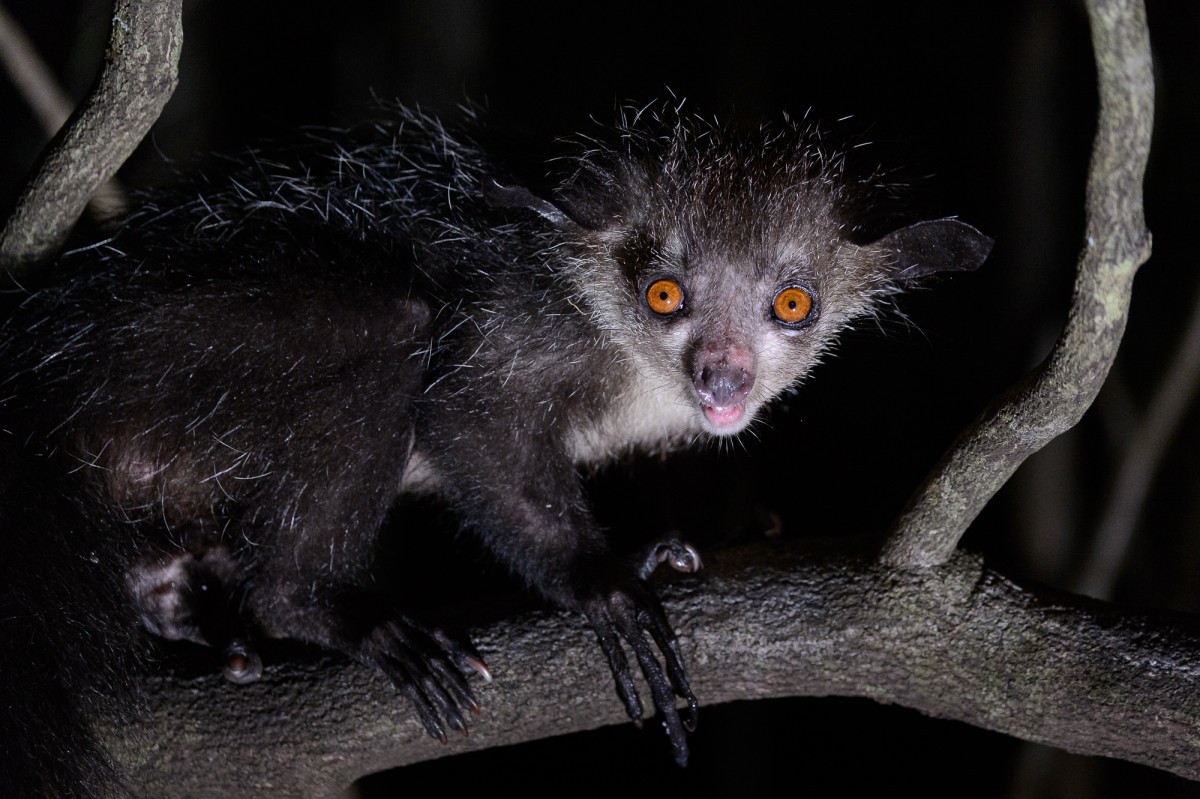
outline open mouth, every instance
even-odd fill
[[[740,403],[726,407],[710,406],[704,406],[704,412],[707,419],[713,426],[717,432],[732,432],[740,429],[745,410],[744,405]]]

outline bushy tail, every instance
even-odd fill
[[[132,679],[138,655],[136,622],[125,594],[120,541],[109,534],[118,532],[116,519],[109,525],[86,519],[82,511],[33,476],[5,468],[0,493],[0,797],[69,797],[73,799],[96,799],[126,795],[117,770],[95,736],[93,719],[113,720],[116,730],[133,707]]]

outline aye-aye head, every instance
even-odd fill
[[[818,148],[814,134],[796,128],[735,133],[708,122],[676,115],[667,121],[636,119],[618,127],[615,147],[587,141],[585,152],[574,160],[575,171],[549,203],[522,189],[493,186],[489,189],[494,204],[533,208],[561,229],[575,291],[649,384],[675,390],[681,402],[695,409],[695,427],[719,435],[736,434],[750,423],[764,403],[801,379],[850,321],[870,313],[879,301],[918,278],[939,271],[976,269],[989,253],[993,241],[966,224],[950,218],[919,222],[866,243],[852,241],[861,211],[880,188],[846,178],[841,157]]]

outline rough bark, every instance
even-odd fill
[[[983,567],[980,559],[960,552],[939,569],[899,570],[848,554],[831,554],[794,542],[748,547],[714,557],[701,575],[679,579],[665,592],[667,612],[676,624],[695,688],[707,706],[737,700],[795,696],[857,696],[901,705],[1083,754],[1112,756],[1200,779],[1200,632],[1191,618],[1128,612],[1109,604],[1028,590]],[[140,738],[114,747],[141,796],[333,797],[362,774],[448,755],[626,722],[593,637],[580,618],[567,614],[535,614],[489,626],[473,633],[496,678],[493,684],[476,686],[483,714],[473,721],[469,736],[441,744],[429,739],[393,687],[372,671],[339,659],[271,667],[260,684],[236,687],[216,675],[193,681],[158,677],[151,681],[151,708],[140,728]]]
[[[115,0],[110,38],[101,73],[89,96],[48,147],[0,235],[0,266],[18,280],[28,268],[51,258],[58,252],[95,190],[115,173],[146,135],[173,92],[178,80],[178,62],[182,44],[182,0]]]

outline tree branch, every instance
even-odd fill
[[[896,524],[880,556],[884,563],[901,566],[930,566],[945,563],[976,516],[1025,459],[1077,423],[1097,395],[1114,360],[1124,331],[1135,271],[1150,255],[1150,236],[1143,223],[1142,183],[1149,152],[1153,119],[1153,76],[1144,6],[1140,0],[1089,0],[1088,7],[1099,84],[1100,110],[1086,193],[1087,219],[1085,244],[1078,262],[1076,283],[1066,326],[1048,358],[989,407],[972,427],[963,433],[923,483]]]
[[[102,71],[91,94],[49,146],[0,235],[0,266],[18,280],[27,269],[52,257],[59,250],[95,190],[129,157],[158,117],[177,84],[179,56],[182,44],[182,0],[115,0],[110,39]]]
[[[0,62],[41,126],[47,138],[52,138],[65,124],[71,115],[72,103],[55,80],[51,71],[16,21],[0,5]],[[99,186],[86,207],[95,218],[102,220],[113,219],[125,210],[127,202],[123,189],[113,177]]]
[[[1101,108],[1087,195],[1087,237],[1067,326],[1047,362],[994,406],[950,451],[901,519],[882,559],[818,553],[798,543],[767,545],[710,559],[709,573],[680,580],[666,595],[667,610],[677,623],[696,689],[709,704],[749,698],[829,694],[870,697],[1079,752],[1119,757],[1200,779],[1200,688],[1195,667],[1200,641],[1193,622],[1165,615],[1132,614],[1078,597],[1050,597],[1020,588],[956,549],[959,538],[981,508],[1026,457],[1078,420],[1103,382],[1123,330],[1133,274],[1150,250],[1141,212],[1141,187],[1152,116],[1152,85],[1144,9],[1132,0],[1090,0],[1089,5],[1100,85]],[[500,622],[474,634],[498,681],[479,690],[484,712],[468,738],[442,746],[427,739],[404,701],[380,675],[337,659],[272,667],[258,684],[235,686],[218,677],[148,676],[149,708],[137,730],[108,729],[107,741],[137,791],[148,796],[329,796],[367,771],[623,721],[592,634],[574,617],[559,613]],[[91,99],[60,135],[0,238],[0,264],[15,272],[56,251],[93,188],[131,153],[174,88],[181,35],[180,0],[118,0],[107,64]],[[899,571],[890,565],[938,566]]]
[[[701,576],[682,578],[665,591],[668,614],[676,622],[696,690],[709,705],[737,700],[797,696],[858,696],[899,705],[1084,754],[1113,756],[1200,779],[1200,673],[1195,668],[1200,636],[1193,621],[1165,614],[1132,613],[1079,597],[1050,595],[1023,589],[961,552],[939,569],[900,571],[849,555],[820,554],[810,545],[785,541],[718,553]],[[112,743],[139,796],[333,797],[361,774],[439,757],[620,723],[624,718],[590,631],[572,614],[536,614],[475,630],[473,635],[497,680],[477,689],[483,712],[467,736],[441,745],[426,737],[407,704],[386,680],[361,666],[339,660],[271,667],[260,683],[238,687],[215,675],[199,679],[153,678],[151,709],[139,726],[141,739]]]

